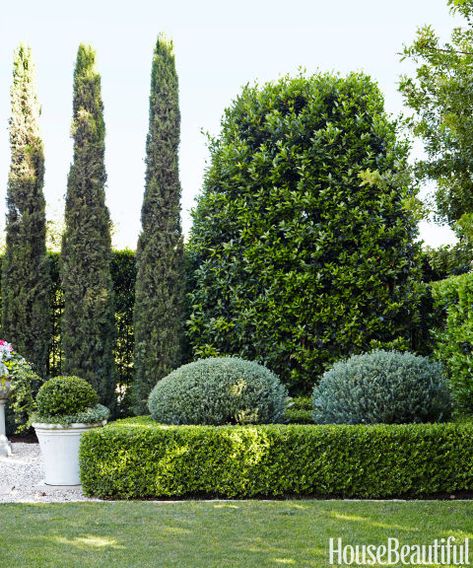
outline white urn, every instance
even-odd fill
[[[83,424],[79,423],[75,423],[64,425],[59,424],[37,423],[33,423],[40,446],[45,476],[45,483],[48,485],[56,485],[65,486],[80,485],[79,451],[81,435],[86,431],[105,425],[106,420],[98,423]]]

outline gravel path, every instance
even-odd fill
[[[83,496],[80,486],[46,486],[44,482],[39,445],[34,443],[12,443],[12,455],[8,457],[0,457],[0,503],[11,502],[56,502],[89,501],[93,500]]]

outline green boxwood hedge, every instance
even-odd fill
[[[314,424],[313,415],[313,411],[294,408],[288,408],[285,412],[284,416],[283,421],[284,422],[292,424]]]
[[[420,496],[473,491],[473,423],[398,425],[267,425],[245,426],[163,426],[146,417],[119,421],[83,435],[80,450],[81,478],[85,494],[90,496],[122,498],[211,496],[229,498],[270,497],[294,495],[364,498],[388,498],[396,496]]]

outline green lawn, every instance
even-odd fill
[[[0,566],[7,568],[25,568],[48,567],[60,568],[81,567],[131,568],[135,567],[258,568],[283,566],[328,567],[328,539],[341,537],[348,543],[383,543],[389,537],[397,537],[404,543],[430,543],[433,539],[452,535],[459,538],[473,538],[473,502],[380,502],[292,501],[195,502],[191,501],[162,503],[142,502],[116,502],[64,504],[0,504],[0,521],[1,533]]]

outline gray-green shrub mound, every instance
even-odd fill
[[[158,382],[150,394],[148,403],[151,416],[159,422],[170,424],[209,424],[214,425],[227,424],[268,423],[281,421],[284,412],[287,392],[277,376],[267,368],[257,363],[233,357],[221,357],[204,359],[182,366]]]
[[[319,385],[313,390],[314,421],[321,424],[338,423],[354,424],[359,423],[401,423],[432,422],[445,420],[450,414],[450,397],[446,381],[440,364],[412,353],[378,350],[370,353],[353,356],[346,360],[337,362],[323,376]]]

